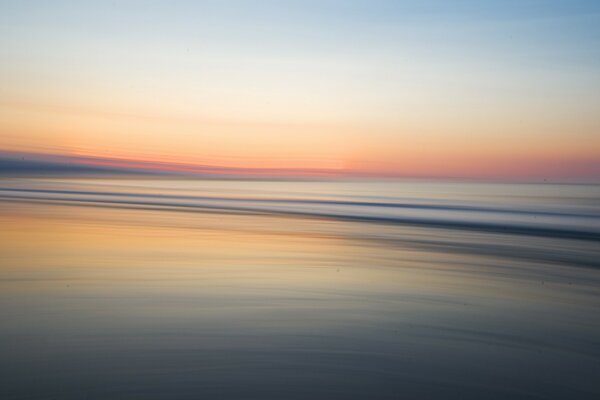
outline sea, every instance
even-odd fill
[[[0,399],[481,399],[600,399],[600,186],[591,184],[544,183],[490,183],[459,181],[369,179],[274,180],[41,177],[0,179]]]

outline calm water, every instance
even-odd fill
[[[0,398],[5,399],[460,399],[600,399],[600,187],[589,185],[529,185],[410,182],[307,182],[116,180],[4,180],[0,184]]]

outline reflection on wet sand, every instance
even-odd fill
[[[0,343],[3,398],[120,399],[143,398],[325,398],[596,398],[600,393],[597,377],[600,370],[600,278],[598,241],[582,238],[459,229],[436,226],[318,217],[325,211],[303,202],[298,210],[287,203],[275,212],[177,212],[171,206],[163,211],[142,206],[104,207],[97,197],[93,204],[81,204],[78,198],[57,200],[36,195],[29,201],[2,198],[0,244]],[[531,222],[538,227],[597,233],[589,218],[599,218],[590,196],[575,200],[569,212],[589,215],[587,219],[562,215],[569,204],[554,198],[536,208],[549,220]],[[377,208],[334,203],[326,213],[390,216]],[[515,209],[506,222],[523,226],[522,214],[530,205],[506,194],[507,200],[493,208]],[[202,191],[202,195],[240,197],[234,190],[256,195],[237,185],[218,182]],[[272,182],[256,191],[277,197],[314,199]],[[459,204],[490,208],[481,198],[462,198]],[[378,192],[381,201],[408,201],[396,194]],[[328,197],[328,201],[348,200],[348,188]],[[168,196],[191,196],[163,187]],[[291,210],[306,213],[311,209],[310,218],[292,215]],[[443,214],[435,218],[455,221],[455,216]],[[367,192],[371,189],[359,183],[355,191]],[[126,192],[143,190],[131,183]],[[306,182],[302,193],[310,192],[312,183]],[[108,189],[95,183],[94,192]],[[90,188],[81,186],[77,191],[90,193]]]

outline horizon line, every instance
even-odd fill
[[[308,179],[312,178],[367,179],[405,179],[458,180],[500,182],[504,181],[515,182],[590,183],[600,184],[600,175],[579,177],[561,176],[541,176],[537,174],[525,175],[503,174],[477,175],[410,174],[393,171],[373,171],[343,168],[304,168],[292,167],[284,168],[254,167],[237,167],[209,164],[179,162],[104,156],[76,155],[8,150],[0,150],[0,176],[47,175],[69,176],[94,175],[109,175],[172,176],[206,178],[244,178],[248,179],[271,178]]]

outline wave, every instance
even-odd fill
[[[430,204],[382,201],[340,200],[288,198],[269,198],[177,195],[173,194],[152,194],[120,191],[75,190],[2,187],[0,191],[0,201],[29,201],[53,203],[62,203],[110,207],[133,208],[194,212],[217,212],[270,215],[299,218],[314,218],[359,223],[393,225],[526,236],[548,238],[571,239],[596,242],[600,242],[600,230],[593,228],[594,222],[600,219],[599,215],[588,212],[525,209],[453,204]]]

